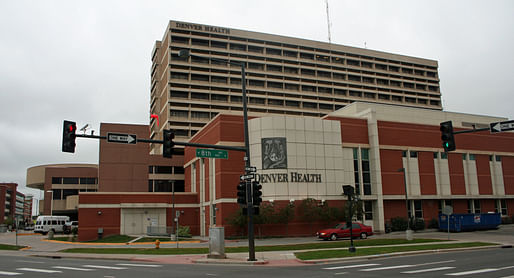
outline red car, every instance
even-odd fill
[[[337,240],[337,238],[350,237],[350,226],[345,223],[340,223],[333,228],[321,230],[316,233],[316,236],[321,239],[328,240],[328,239],[333,240]],[[368,236],[373,235],[372,227],[365,225],[361,223],[354,222],[352,228],[352,233],[353,237],[359,237],[362,239],[366,239]]]

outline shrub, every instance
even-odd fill
[[[514,217],[510,217],[506,216],[501,218],[501,223],[504,224],[511,224],[513,223],[513,219]]]
[[[179,226],[178,229],[178,236],[181,237],[191,238],[192,236],[190,231],[190,227],[188,226]]]
[[[424,230],[425,228],[425,224],[424,219],[420,218],[412,218],[411,221],[410,225],[412,230],[416,231],[420,230]]]
[[[405,231],[407,228],[407,220],[404,218],[400,217],[396,217],[391,219],[391,225],[392,231]]]
[[[439,228],[439,224],[437,219],[433,218],[432,218],[429,223],[428,226],[428,228],[433,229],[437,229]]]

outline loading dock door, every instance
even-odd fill
[[[146,235],[148,226],[166,226],[166,208],[151,208],[147,209],[135,208],[123,208],[121,211],[121,234],[130,235]]]

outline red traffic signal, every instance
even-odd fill
[[[74,122],[65,120],[63,124],[63,129],[62,148],[62,152],[65,152],[74,153],[76,144],[75,142],[76,136],[76,123]]]
[[[170,158],[172,157],[174,144],[173,139],[174,141],[174,132],[171,130],[164,130],[163,133],[163,157]]]

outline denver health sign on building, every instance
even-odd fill
[[[267,200],[288,200],[293,199],[300,200],[305,198],[328,199],[332,197],[339,199],[342,192],[342,184],[353,184],[352,155],[347,162],[343,157],[343,151],[341,139],[341,130],[339,121],[323,120],[317,118],[276,116],[251,119],[249,123],[251,163],[257,167],[257,180],[263,185],[263,197]],[[344,169],[350,170],[345,173]]]

